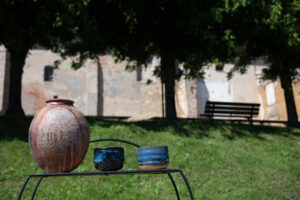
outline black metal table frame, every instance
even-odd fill
[[[180,174],[183,179],[188,190],[189,194],[191,200],[194,200],[192,192],[189,184],[182,170],[180,169],[162,169],[158,170],[138,170],[116,171],[111,171],[91,172],[87,172],[65,173],[52,173],[32,174],[28,175],[22,187],[17,200],[21,200],[22,195],[25,188],[30,179],[31,178],[35,177],[39,177],[39,179],[32,193],[31,200],[33,200],[35,196],[37,190],[40,184],[44,177],[50,177],[69,176],[83,176],[104,175],[119,175],[140,174],[168,174],[168,176],[171,181],[175,191],[176,192],[177,200],[180,200],[180,198],[176,184],[171,174],[172,173],[176,173],[176,172],[180,173]],[[125,140],[117,139],[98,139],[94,140],[91,140],[90,143],[98,142],[103,141],[113,141],[126,143],[134,146],[137,147],[137,148],[141,146]]]

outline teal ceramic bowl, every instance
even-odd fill
[[[94,151],[94,164],[96,169],[103,171],[115,171],[120,170],[123,166],[123,164],[125,159],[124,154],[124,149],[121,147],[111,147],[107,148],[95,148]]]

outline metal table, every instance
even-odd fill
[[[86,172],[64,173],[50,173],[32,174],[28,175],[22,187],[17,200],[21,200],[23,192],[26,186],[30,179],[31,178],[39,178],[34,189],[32,193],[31,199],[33,200],[35,196],[37,190],[43,178],[50,177],[71,176],[86,176],[107,175],[123,175],[144,174],[167,174],[174,188],[177,198],[177,200],[180,200],[180,198],[176,184],[171,174],[172,173],[180,173],[181,176],[184,181],[188,191],[191,200],[194,200],[192,192],[188,182],[182,170],[180,169],[162,169],[158,170],[138,170],[116,171],[112,171],[90,172]],[[117,139],[96,139],[98,140],[93,140],[89,142],[91,143],[95,142],[108,141],[113,141],[126,143],[132,145],[136,147],[140,147],[140,146],[134,143],[125,140]]]

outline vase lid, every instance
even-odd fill
[[[53,104],[51,105],[56,104],[62,104],[73,105],[74,103],[74,101],[73,100],[65,99],[49,99],[51,100],[47,100],[46,103],[49,104]]]

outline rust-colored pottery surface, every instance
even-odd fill
[[[89,125],[81,112],[76,109],[73,105],[74,101],[63,99],[55,99],[47,101],[47,106],[42,109],[34,118],[31,123],[29,131],[29,141],[32,154],[35,160],[42,169],[47,173],[64,172],[69,172],[76,168],[82,161],[87,153],[90,135]]]

